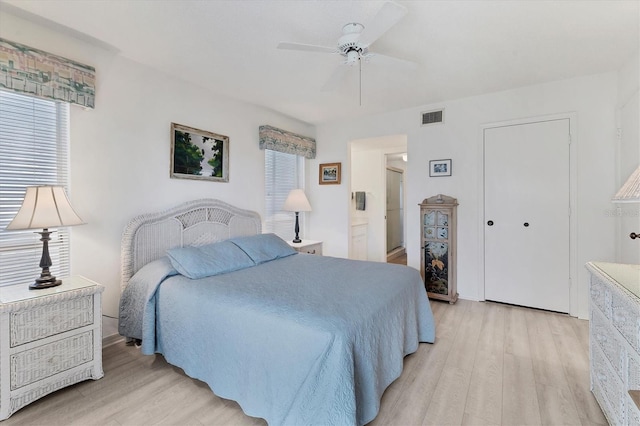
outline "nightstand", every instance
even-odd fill
[[[97,380],[103,377],[102,360],[102,330],[101,297],[104,287],[81,276],[65,277],[61,286],[31,291],[27,284],[0,287],[0,420],[4,420],[26,405],[58,389],[89,379]]]
[[[314,254],[318,255],[322,255],[322,241],[307,240],[303,240],[299,243],[294,243],[290,241],[287,241],[290,246],[300,253]]]

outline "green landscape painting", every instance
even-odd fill
[[[224,182],[228,182],[229,137],[173,123],[172,124],[171,178],[179,178],[205,180]]]

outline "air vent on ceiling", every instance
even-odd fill
[[[427,125],[441,123],[443,122],[444,109],[439,109],[441,110],[437,110],[425,112],[422,113],[422,126]]]

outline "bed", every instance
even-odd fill
[[[274,234],[261,234],[261,219],[257,213],[237,208],[219,200],[207,199],[185,203],[167,211],[135,217],[126,227],[122,239],[122,289],[119,330],[126,339],[140,341],[143,354],[161,353],[168,362],[183,369],[186,374],[205,382],[220,397],[237,401],[246,415],[264,418],[270,425],[361,425],[370,422],[378,413],[383,392],[402,372],[404,356],[416,351],[420,342],[434,343],[436,326],[419,272],[405,266],[310,255],[297,253]]]

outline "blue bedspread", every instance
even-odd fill
[[[402,372],[404,356],[417,350],[418,342],[435,342],[434,320],[420,275],[415,269],[398,265],[358,261],[302,254],[291,256],[230,273],[194,280],[176,274],[166,259],[159,260],[133,277],[121,300],[120,333],[129,337],[142,338],[144,354],[162,353],[168,362],[181,368],[190,376],[206,382],[217,396],[237,401],[247,415],[265,418],[270,425],[360,425],[370,422],[377,415],[382,393]]]

